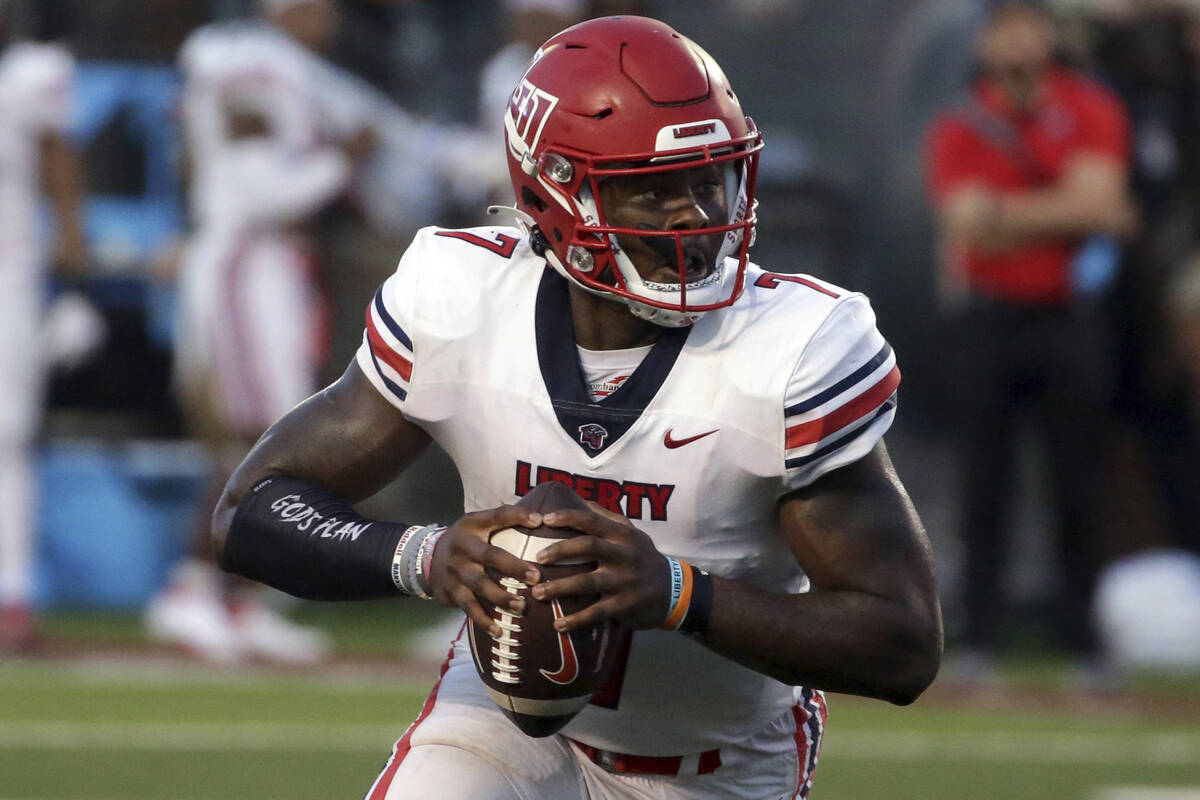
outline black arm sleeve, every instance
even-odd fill
[[[369,520],[358,514],[352,507],[320,487],[287,477],[273,477],[260,480],[240,503],[225,542],[221,562],[223,569],[261,582],[298,597],[316,600],[361,600],[396,596],[402,594],[391,579],[392,560],[399,540],[407,525]]]

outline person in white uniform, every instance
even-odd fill
[[[181,49],[180,62],[184,77],[181,110],[191,176],[189,192],[194,228],[179,270],[180,316],[176,353],[176,382],[192,431],[209,446],[215,473],[190,556],[173,568],[167,587],[150,601],[145,614],[149,634],[157,640],[178,644],[204,658],[225,663],[255,657],[290,662],[311,662],[326,656],[330,644],[321,632],[294,625],[248,586],[227,583],[208,557],[207,510],[231,471],[269,424],[313,392],[329,333],[313,243],[304,224],[346,190],[360,161],[369,154],[375,135],[369,124],[333,92],[324,91],[328,66],[318,54],[336,30],[336,8],[331,0],[261,0],[262,18],[209,25],[192,34]]]
[[[70,53],[59,45],[14,42],[0,49],[0,344],[0,372],[5,386],[0,396],[0,517],[0,652],[20,650],[34,643],[34,618],[31,607],[36,489],[32,471],[33,443],[41,417],[44,362],[41,323],[48,260],[67,274],[81,276],[87,260],[80,216],[81,181],[78,156],[68,137],[72,117],[75,65]],[[56,238],[48,258],[40,238],[39,209],[43,193],[52,203],[56,221]]]
[[[909,704],[932,682],[941,660],[942,630],[929,541],[881,441],[895,414],[899,369],[865,296],[809,276],[769,272],[748,262],[755,224],[755,181],[762,140],[718,65],[699,46],[659,21],[627,16],[590,20],[561,32],[541,46],[510,99],[505,124],[517,226],[422,230],[370,304],[361,349],[338,381],[276,422],[236,471],[213,513],[213,539],[223,567],[305,597],[340,600],[405,595],[437,598],[499,636],[488,609],[523,607],[486,571],[529,584],[538,599],[597,593],[599,600],[555,623],[565,631],[615,619],[629,632],[605,684],[559,734],[525,737],[491,702],[461,635],[422,711],[399,740],[367,796],[371,800],[436,797],[487,800],[594,798],[806,798],[811,789],[832,690]],[[448,451],[462,476],[467,514],[447,527],[366,519],[351,506],[394,478],[431,439]],[[488,544],[496,529],[543,524],[585,532],[543,549],[535,565]],[[591,503],[589,509],[538,515],[512,503],[547,479],[562,482]],[[538,566],[562,559],[595,561],[594,571],[544,582]]]
[[[502,46],[489,58],[480,71],[478,90],[477,125],[492,145],[488,158],[501,166],[497,171],[500,177],[492,190],[496,194],[509,191],[504,151],[495,145],[504,139],[503,117],[513,88],[524,73],[533,55],[541,44],[556,32],[581,20],[586,9],[585,0],[503,0],[501,5],[507,37]]]

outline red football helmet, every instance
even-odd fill
[[[745,115],[722,70],[703,49],[662,22],[632,15],[593,19],[564,30],[542,45],[512,96],[505,117],[507,149],[518,214],[553,267],[587,291],[625,301],[636,315],[666,326],[688,326],[706,311],[731,305],[740,296],[756,219],[754,194],[761,135]],[[719,165],[728,217],[703,227],[670,229],[614,227],[601,202],[600,183],[608,177],[650,175],[711,165]],[[668,254],[679,275],[678,283],[645,280],[621,247],[618,236],[638,237],[654,250]],[[719,252],[702,277],[689,281],[684,267],[686,237],[720,237]]]

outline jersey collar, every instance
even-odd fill
[[[579,362],[575,339],[567,280],[548,267],[543,273],[538,289],[535,307],[535,333],[540,370],[559,423],[570,438],[590,457],[595,457],[621,438],[638,419],[659,390],[674,366],[692,327],[666,328],[633,374],[612,394],[598,401],[591,400]]]

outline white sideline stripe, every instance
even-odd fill
[[[855,730],[841,731],[832,727],[823,745],[823,754],[831,758],[908,761],[918,760],[1047,763],[1122,763],[1171,765],[1178,764],[1200,764],[1200,733],[1177,733],[1126,735],[1097,733],[981,732],[956,732],[936,733],[908,730],[882,731]]]
[[[0,749],[60,749],[165,751],[194,750],[207,751],[252,750],[271,752],[386,752],[405,730],[408,722],[399,722],[395,725],[326,725],[240,722],[218,723],[156,723],[122,722],[89,723],[67,722],[0,722]]]
[[[323,691],[377,691],[380,684],[380,667],[361,668],[350,664],[333,666],[317,675],[306,673],[281,673],[277,668],[243,664],[218,667],[196,661],[184,663],[172,656],[131,658],[119,656],[85,655],[67,664],[49,664],[15,658],[8,661],[0,660],[0,688],[24,683],[33,675],[41,682],[48,678],[88,684],[143,688],[147,686],[200,685],[239,688],[269,684],[273,690],[292,687],[317,686]],[[411,685],[425,694],[433,684],[449,643],[447,639],[446,645],[428,669],[428,677],[414,678]]]
[[[1092,794],[1093,800],[1200,800],[1200,787],[1173,787],[1131,786],[1122,786],[1101,787]]]
[[[1183,765],[1200,764],[1200,733],[1141,734],[1134,736],[1104,733],[962,732],[933,733],[910,730],[831,730],[823,747],[825,756],[833,759],[862,760],[1046,763],[1105,763]],[[0,749],[65,749],[171,751],[186,750],[206,751],[249,750],[269,752],[383,752],[403,734],[407,723],[373,725],[254,722],[183,723],[107,722],[31,722],[0,722]]]
[[[1200,787],[1193,788],[1169,787],[1132,786],[1124,786],[1102,787],[1094,791],[1091,795],[1092,800],[1200,800]],[[41,800],[37,798],[24,797],[22,798],[4,797],[0,800]],[[118,800],[115,798],[91,798],[87,800]]]

